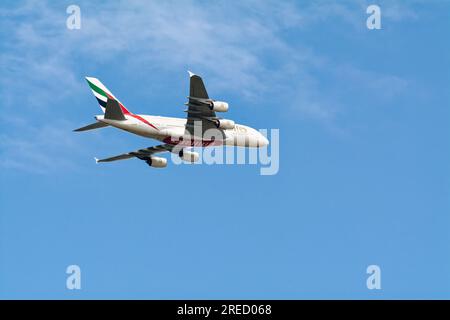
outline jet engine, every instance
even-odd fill
[[[167,166],[167,159],[159,157],[150,157],[146,162],[149,166],[157,168],[163,168]]]
[[[212,111],[221,112],[227,112],[229,107],[228,103],[227,102],[219,101],[211,101],[210,104],[210,108]]]
[[[233,120],[223,119],[218,119],[214,121],[217,128],[224,129],[234,129],[235,125],[235,123]]]
[[[197,162],[199,159],[199,155],[197,152],[193,152],[185,150],[182,149],[179,153],[180,158],[185,161],[190,162]]]

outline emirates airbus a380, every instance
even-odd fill
[[[224,145],[246,147],[263,147],[268,145],[269,141],[258,131],[250,127],[238,124],[231,120],[223,119],[216,116],[216,112],[228,112],[228,103],[211,99],[209,97],[201,77],[190,72],[190,91],[187,104],[186,118],[177,118],[135,114],[130,111],[96,78],[85,77],[104,114],[95,116],[96,122],[87,126],[74,130],[78,132],[112,126],[141,136],[158,140],[164,143],[163,144],[134,151],[103,159],[95,158],[96,162],[108,162],[133,158],[144,160],[150,166],[160,168],[167,166],[167,159],[155,156],[156,153],[171,152],[178,154],[180,158],[188,162],[196,162],[199,158],[199,153],[188,150],[193,147],[206,147]]]

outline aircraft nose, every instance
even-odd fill
[[[269,141],[266,137],[261,134],[260,135],[258,141],[258,146],[260,147],[264,147],[268,145],[269,145]]]

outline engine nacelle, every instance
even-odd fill
[[[235,125],[235,123],[233,120],[223,119],[218,119],[214,121],[217,128],[224,129],[234,129]]]
[[[150,159],[146,160],[146,162],[149,166],[157,168],[163,168],[167,166],[167,159],[159,157],[151,157]]]
[[[210,108],[212,111],[221,112],[227,112],[229,107],[228,103],[227,102],[219,101],[211,101],[210,104]]]
[[[185,150],[181,150],[179,153],[180,158],[185,161],[190,162],[197,162],[199,159],[199,155],[197,152],[193,152]]]

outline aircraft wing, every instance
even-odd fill
[[[186,104],[188,107],[188,109],[184,111],[187,112],[187,123],[186,128],[190,134],[194,134],[194,123],[200,121],[202,125],[202,133],[208,129],[215,128],[214,119],[217,119],[215,112],[210,109],[210,104],[211,100],[209,97],[202,79],[200,76],[196,75],[189,71],[190,79],[190,87],[189,100]]]
[[[134,157],[138,158],[142,160],[148,160],[154,154],[163,152],[172,151],[173,147],[172,145],[166,144],[162,144],[164,145],[160,145],[146,148],[135,151],[130,152],[107,158],[101,159],[95,159],[97,163],[100,162],[111,162],[113,161],[129,159]]]

